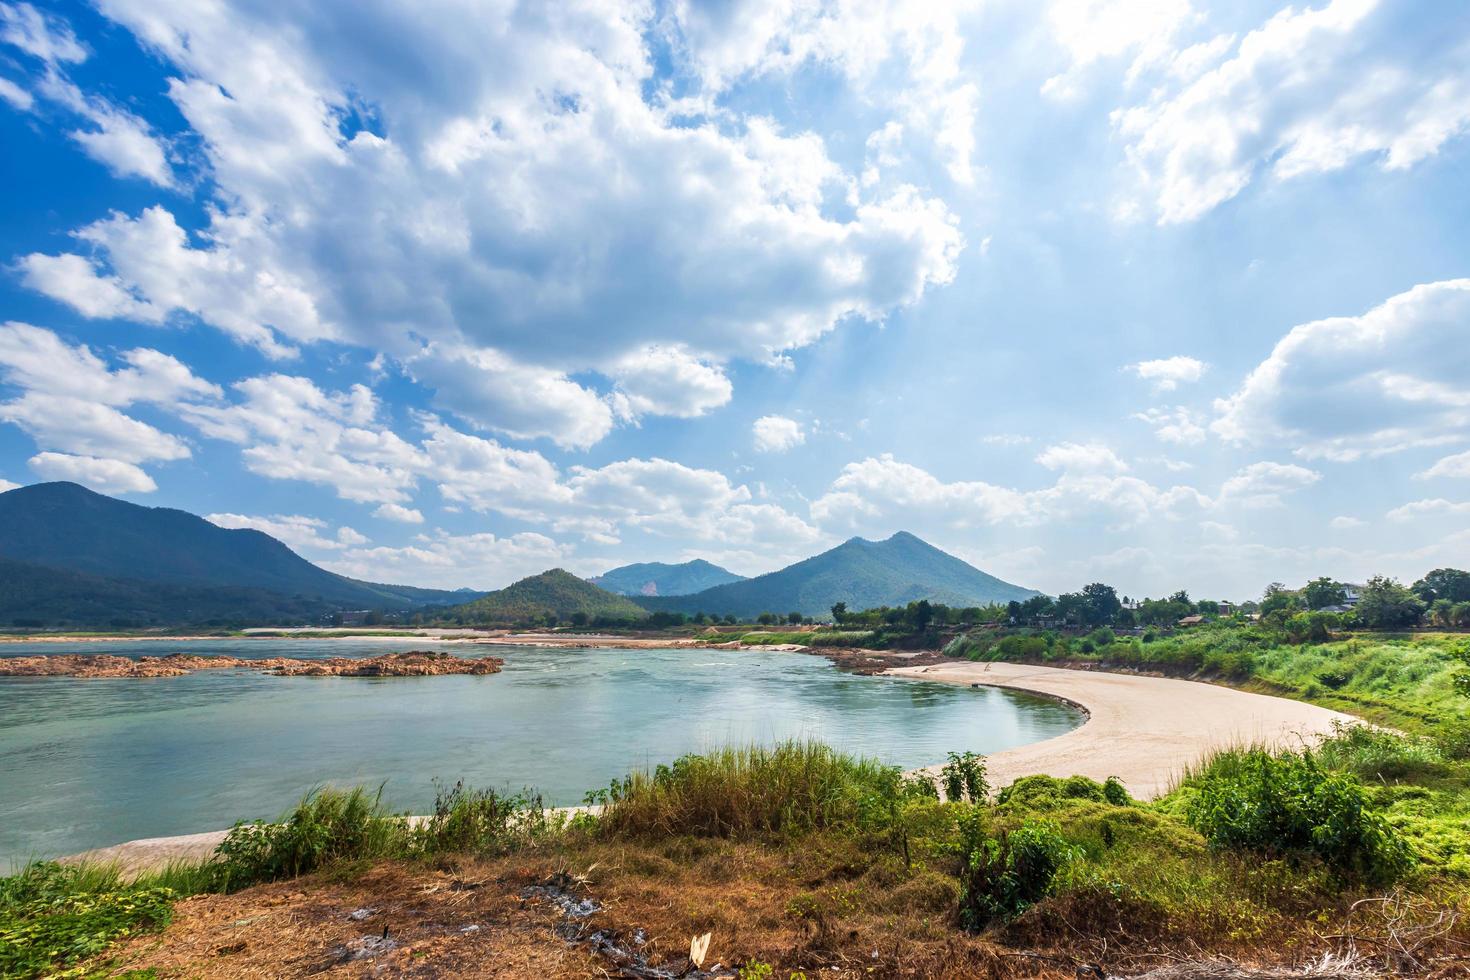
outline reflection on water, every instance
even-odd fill
[[[224,640],[188,643],[0,646],[0,655],[73,652],[142,655],[187,651],[250,657],[362,656],[407,649],[445,649],[464,656],[488,653],[507,659],[500,675],[373,679],[268,676],[246,671],[210,671],[159,679],[0,679],[0,862],[79,850],[134,838],[185,833],[227,826],[237,819],[274,817],[315,784],[383,784],[394,807],[422,812],[433,800],[433,778],[501,788],[536,787],[554,804],[579,803],[584,792],[628,771],[724,743],[769,742],[789,737],[821,739],[838,748],[909,768],[942,760],[948,751],[990,752],[1058,735],[1080,724],[1080,715],[1057,703],[994,689],[979,690],[841,674],[819,657],[763,651],[491,649],[420,641]]]

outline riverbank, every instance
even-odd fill
[[[1243,744],[1294,746],[1330,735],[1334,724],[1352,722],[1351,716],[1299,702],[1191,681],[1086,670],[948,661],[887,669],[886,676],[966,686],[981,685],[1010,689],[1061,700],[1085,712],[1088,720],[1068,734],[987,755],[987,766],[993,787],[999,789],[1025,775],[1086,776],[1100,782],[1115,775],[1137,799],[1153,799],[1168,791],[1182,771],[1217,750]],[[137,840],[90,851],[71,859],[117,863],[131,872],[160,867],[174,861],[206,859],[225,836],[224,830],[185,835]],[[938,765],[914,771],[937,775]]]
[[[428,651],[410,651],[357,658],[338,657],[323,659],[270,658],[256,659],[182,653],[134,658],[103,654],[61,654],[0,658],[0,677],[143,678],[177,677],[198,671],[217,670],[254,671],[278,676],[387,677],[413,677],[468,674],[483,675],[501,672],[504,661],[496,657],[462,658],[447,653]]]
[[[995,753],[986,759],[993,785],[1004,786],[1025,775],[1084,776],[1100,781],[1117,776],[1135,797],[1149,800],[1168,792],[1181,773],[1215,752],[1240,745],[1264,745],[1276,748],[1312,744],[1331,733],[1334,725],[1359,721],[1352,716],[1302,702],[1193,681],[1138,675],[993,662],[948,661],[938,664],[892,668],[886,675],[967,686],[980,685],[1007,688],[1057,698],[1083,709],[1089,717],[1086,723],[1070,733],[1041,742]]]

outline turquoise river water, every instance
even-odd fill
[[[580,803],[584,793],[632,770],[726,743],[771,742],[789,737],[820,739],[840,749],[908,768],[940,762],[948,751],[993,752],[1062,734],[1081,724],[1081,714],[1056,702],[1012,692],[848,675],[816,656],[762,651],[557,649],[490,647],[416,640],[257,640],[0,645],[0,656],[105,652],[137,657],[183,651],[249,657],[369,656],[396,650],[434,649],[506,659],[499,675],[384,679],[279,677],[244,671],[210,671],[159,679],[0,678],[0,874],[29,857],[58,855],[137,838],[182,834],[227,827],[238,819],[275,818],[315,785],[385,785],[384,796],[396,808],[423,813],[433,802],[436,780],[503,789],[536,788],[555,806]]]

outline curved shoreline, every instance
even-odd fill
[[[1066,734],[986,756],[991,783],[999,788],[1024,775],[1085,776],[1101,781],[1115,775],[1136,798],[1151,799],[1166,793],[1183,770],[1217,749],[1249,742],[1276,746],[1315,741],[1330,733],[1334,722],[1357,722],[1354,717],[1305,703],[1200,682],[1138,675],[1002,663],[976,663],[965,661],[889,669],[880,676],[962,685],[1006,688],[1062,702],[1084,713],[1084,723]],[[87,851],[64,860],[115,863],[128,872],[208,857],[229,831],[219,830],[186,835],[141,839]],[[938,776],[940,764],[914,771]]]
[[[889,669],[884,676],[957,684],[1012,689],[1064,701],[1085,712],[1085,722],[1065,735],[987,755],[986,762],[993,786],[1004,786],[1024,775],[1085,776],[1100,781],[1116,775],[1136,798],[1152,799],[1167,793],[1182,772],[1217,750],[1245,744],[1263,744],[1274,747],[1311,744],[1331,733],[1334,723],[1361,722],[1352,716],[1302,702],[1201,682],[1152,676],[1005,663],[979,663],[966,661]],[[937,775],[938,765],[918,771]]]

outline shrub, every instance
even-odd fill
[[[605,806],[599,825],[606,834],[728,836],[816,829],[883,819],[911,794],[922,794],[924,789],[906,787],[899,770],[868,759],[857,759],[815,742],[788,741],[774,747],[728,747],[703,755],[685,755],[670,765],[634,773],[587,797],[587,802]]]
[[[989,789],[984,758],[972,752],[960,754],[949,752],[948,761],[941,771],[946,799],[951,802],[983,802],[988,798]]]
[[[961,925],[968,930],[977,931],[996,921],[1008,921],[1052,892],[1059,872],[1074,857],[1074,850],[1054,828],[1045,823],[1026,822],[1016,829],[991,837],[984,833],[982,815],[977,808],[961,818],[963,845],[959,910]]]
[[[547,829],[546,808],[541,796],[528,791],[506,797],[491,790],[468,789],[461,780],[448,789],[438,788],[433,814],[411,831],[411,845],[414,852],[424,855],[447,853],[467,853],[484,854],[504,851],[522,839],[535,838]]]
[[[1088,638],[1098,647],[1105,647],[1109,646],[1115,642],[1116,636],[1111,628],[1105,627],[1100,627],[1091,633]]]
[[[1079,775],[1062,778],[1039,774],[1019,778],[1000,792],[997,801],[999,805],[1015,809],[1027,809],[1046,810],[1055,809],[1070,800],[1087,800],[1097,802],[1111,802],[1108,786]],[[1115,778],[1108,782],[1115,787],[1114,793],[1122,792],[1123,799],[1127,801],[1127,794]]]
[[[1300,859],[1314,856],[1340,877],[1377,884],[1393,882],[1413,867],[1412,851],[1370,803],[1360,783],[1351,775],[1328,771],[1312,752],[1272,754],[1259,748],[1221,752],[1187,782],[1193,791],[1185,806],[1186,819],[1214,848],[1254,852],[1270,858]]]
[[[174,891],[168,888],[122,882],[115,870],[87,869],[48,862],[30,865],[17,875],[0,880],[0,976],[21,978],[54,974],[55,969],[80,962],[104,951],[110,944],[128,936],[161,929],[171,921]]]
[[[257,883],[301,876],[336,863],[389,856],[405,851],[409,839],[405,822],[383,809],[380,790],[371,796],[360,787],[347,791],[327,789],[312,790],[280,823],[237,823],[216,851],[221,890],[237,889]]]
[[[1126,788],[1119,778],[1115,776],[1109,776],[1103,785],[1103,795],[1106,801],[1116,806],[1127,806],[1132,805],[1133,801]]]

